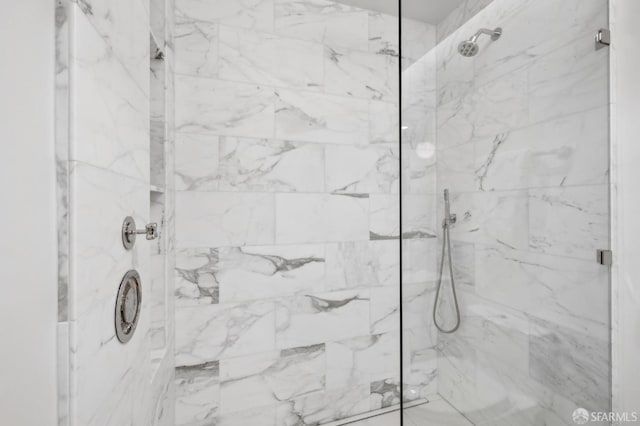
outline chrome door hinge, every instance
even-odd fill
[[[599,250],[601,249],[597,250],[597,262],[602,265],[609,266],[613,265],[612,264],[613,259],[613,255],[611,250]]]
[[[610,46],[611,42],[611,34],[610,30],[606,29],[599,29],[596,34],[595,41],[595,49],[598,50],[602,49],[602,48]]]

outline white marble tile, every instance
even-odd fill
[[[475,143],[471,142],[438,151],[437,158],[438,185],[442,188],[446,188],[453,192],[470,192],[476,189],[476,181]]]
[[[220,300],[219,291],[219,283],[216,276],[219,272],[217,265],[219,261],[219,251],[225,249],[211,249],[202,248],[198,249],[181,249],[176,251],[175,258],[175,302],[176,306],[185,306],[218,304]],[[226,249],[230,251],[233,249]]]
[[[608,49],[595,50],[593,40],[589,39],[587,34],[575,41],[548,54],[536,60],[529,68],[529,97],[530,122],[536,122],[551,119],[573,113],[607,105],[609,100],[609,83],[608,79],[609,63]]]
[[[602,340],[586,334],[579,334],[554,324],[539,320],[531,322],[531,338],[530,342],[531,354],[530,372],[531,377],[546,385],[553,390],[575,402],[577,406],[584,407],[590,410],[608,412],[610,408],[610,346],[608,340]]]
[[[400,291],[399,286],[387,286],[383,287],[371,287],[370,316],[371,326],[370,333],[375,334],[386,333],[399,330],[400,324]]]
[[[504,246],[508,248],[525,249],[529,246],[529,218],[531,214],[529,206],[530,201],[527,191],[503,191],[495,192],[451,194],[451,213],[457,215],[457,222],[451,229],[451,239],[471,243],[480,243]],[[442,202],[440,202],[438,212],[442,211]],[[508,228],[505,223],[509,224]]]
[[[274,130],[274,108],[275,96],[272,89],[251,84],[237,83],[178,75],[175,80],[176,86],[176,130],[180,132],[211,134],[232,136],[261,137],[272,135]]]
[[[435,140],[419,143],[414,146],[407,144],[402,144],[403,182],[406,182],[404,190],[406,194],[418,194],[429,195],[433,197],[436,191],[437,154]]]
[[[401,398],[400,379],[386,379],[384,380],[379,380],[371,383],[370,387],[371,393],[370,400],[371,406],[371,410],[375,410],[384,409],[396,406],[399,406]]]
[[[323,390],[325,381],[325,345],[316,345],[258,354],[224,360],[220,361],[221,375],[221,384],[220,393],[222,414],[245,410],[254,408],[277,405],[282,401],[289,400],[314,392]]]
[[[280,89],[276,93],[277,97],[275,119],[275,133],[277,139],[359,145],[369,144],[369,139],[368,119],[369,115],[367,101],[358,99],[347,99],[343,97]]]
[[[143,92],[148,95],[149,85],[149,34],[150,26],[148,4],[145,8],[145,1],[118,0],[106,1],[94,0],[73,0],[83,12],[84,16],[74,12],[75,22],[80,23],[85,16],[91,23],[91,33],[97,32],[111,50],[110,54],[118,60],[126,68],[129,75]],[[73,37],[76,42],[89,41],[93,39],[93,34],[89,34],[85,25],[75,26]],[[92,55],[98,55],[97,51]]]
[[[400,198],[396,195],[370,194],[370,201],[369,233],[371,240],[394,239],[400,237]]]
[[[397,16],[384,13],[370,11],[368,25],[369,33],[369,51],[373,53],[384,54],[394,56],[399,56],[399,24]]]
[[[219,65],[219,25],[215,23],[197,20],[184,17],[176,22],[175,31],[175,73],[203,77],[213,77],[218,75]]]
[[[184,425],[190,425],[197,422],[213,422],[218,413],[220,393],[219,372],[219,361],[214,361],[206,363],[189,366],[180,366],[176,368],[175,379],[176,383],[175,408],[175,424],[179,426]]]
[[[338,95],[369,99],[380,100],[398,103],[399,97],[398,59],[394,56],[357,51],[332,47],[324,47],[324,91]]]
[[[221,24],[234,26],[252,30],[269,31],[273,30],[274,10],[274,0],[176,0],[176,18],[177,22],[188,20],[195,21],[217,22]]]
[[[503,37],[495,43],[482,44],[483,53],[475,58],[477,78],[483,82],[496,79],[523,67],[529,66],[532,62],[574,40],[582,39],[585,47],[590,43],[593,50],[592,36],[594,29],[608,27],[606,2],[600,0],[568,1],[557,4],[552,0],[532,1],[528,0],[512,1],[498,0],[478,15],[473,21],[475,25],[493,27],[500,25],[507,37]],[[542,39],[539,36],[541,30],[548,36]],[[539,75],[533,79],[543,79],[547,78]],[[466,32],[459,37],[469,37]],[[549,10],[555,12],[550,15]]]
[[[176,312],[176,365],[194,365],[210,361],[269,351],[275,349],[275,305],[271,302],[258,301],[254,303],[238,304],[213,305],[190,307],[177,307]]]
[[[215,426],[244,426],[248,425],[263,426],[277,426],[282,423],[277,423],[277,406],[268,406],[256,408],[220,415],[216,421]],[[196,426],[203,426],[201,425],[193,425]]]
[[[557,119],[499,135],[495,138],[476,141],[476,151],[475,170],[477,188],[484,191],[573,185],[596,184],[607,183],[609,174],[607,132],[608,110],[603,107]]]
[[[110,310],[109,317],[113,316],[113,307],[109,303],[109,310],[102,306],[106,301],[116,297],[118,287],[104,283],[118,283],[126,271],[132,267],[141,269],[145,272],[148,265],[149,245],[138,245],[131,251],[121,255],[123,249],[121,236],[108,231],[115,224],[121,223],[124,217],[130,215],[139,223],[145,223],[149,216],[148,187],[142,182],[86,164],[73,162],[71,166],[71,182],[74,196],[71,202],[72,219],[71,254],[75,260],[71,271],[73,283],[82,284],[73,286],[70,319],[77,320],[96,309],[104,310],[103,314]],[[116,334],[110,323],[98,331],[96,338],[103,332],[112,337]],[[82,342],[88,345],[97,344],[95,338]],[[95,232],[100,232],[105,238],[95,239]],[[100,216],[101,221],[95,221]]]
[[[434,238],[440,231],[440,226],[436,224],[437,220],[436,215],[436,201],[434,197],[426,195],[404,194],[402,197],[402,230],[403,238]]]
[[[492,137],[499,133],[526,125],[528,121],[528,80],[526,70],[520,70],[471,90],[460,91],[457,96],[440,94],[437,119],[438,129],[438,148],[444,148],[468,142],[475,138]]]
[[[219,35],[220,43],[220,69],[219,76],[223,79],[291,88],[304,88],[318,91],[323,85],[323,63],[324,49],[321,44],[290,38],[283,37],[269,33],[249,32],[243,29],[225,26],[221,26]]]
[[[399,240],[395,239],[388,240],[366,241],[332,243],[326,245],[326,287],[331,290],[371,286],[396,286],[400,284],[399,248]]]
[[[265,139],[259,140],[255,139],[226,137],[220,139],[220,189],[231,191],[288,192],[322,192],[325,185],[325,149],[322,145]]]
[[[307,395],[285,403],[279,407],[277,417],[278,420],[277,425],[314,424],[322,424],[364,413],[370,410],[370,385],[362,385],[357,387],[342,389],[338,389],[325,392],[318,392]]]
[[[609,190],[606,185],[593,186],[539,189],[533,189],[529,191],[530,240],[529,245],[532,250],[546,254],[561,255],[594,261],[597,249],[606,249],[609,245]]]
[[[98,34],[87,18],[81,13],[77,11],[74,21],[74,29],[72,35],[74,39],[70,67],[72,73],[70,99],[71,158],[145,181],[149,180],[149,100],[103,39]],[[145,45],[148,50],[148,33]],[[148,61],[145,70],[148,74]]]
[[[399,377],[400,355],[398,348],[400,340],[398,332],[359,337],[354,339],[326,343],[327,369],[326,386],[327,390],[353,387],[359,385],[368,385],[375,381]]]
[[[397,148],[369,146],[364,147],[351,146],[327,145],[325,149],[326,192],[351,193],[399,193],[399,156]]]
[[[149,300],[144,302],[136,334],[125,349],[116,339],[113,323],[113,302],[116,298],[118,285],[127,269],[139,270],[143,283],[149,284],[149,245],[139,245],[130,252],[124,252],[120,236],[110,230],[126,216],[131,215],[141,224],[149,217],[148,186],[136,180],[82,163],[71,163],[71,182],[74,196],[70,206],[72,214],[70,248],[70,258],[75,260],[71,263],[70,276],[70,373],[71,381],[70,406],[75,408],[70,416],[83,424],[92,424],[93,419],[106,422],[115,417],[114,422],[122,421],[124,425],[131,417],[133,411],[127,408],[126,401],[114,396],[120,389],[130,393],[134,382],[132,366],[143,372],[144,365],[138,359],[138,354],[148,350],[145,336],[149,326]],[[103,237],[96,240],[96,231]],[[104,374],[107,367],[110,374]]]
[[[449,338],[464,340],[466,345],[472,345],[477,352],[482,352],[502,362],[505,368],[516,369],[525,375],[529,370],[529,320],[525,313],[515,310],[515,306],[494,304],[467,291],[458,291],[461,310],[461,325],[455,336],[439,334],[439,343],[446,345]],[[480,293],[483,297],[485,293]]]
[[[397,104],[393,103],[378,101],[371,101],[369,104],[368,126],[369,130],[369,142],[372,144],[392,144],[397,146],[399,138],[399,131],[400,127],[399,122],[399,109]]]
[[[476,279],[476,249],[474,244],[455,241],[451,241],[451,251],[450,256],[452,256],[453,262],[453,274],[456,285],[474,286]],[[446,272],[443,279],[448,280]],[[440,244],[443,240],[439,240]]]
[[[201,304],[239,302],[302,294],[315,291],[322,291],[325,287],[324,245],[288,245],[284,246],[252,246],[206,249],[191,249],[178,251],[176,266],[176,289],[177,303],[181,306]]]
[[[273,192],[277,191],[290,192],[321,192],[324,188],[324,147],[320,145],[261,139],[210,136],[179,133],[176,144],[176,179],[177,189],[204,191],[250,191]]]
[[[369,201],[368,197],[344,195],[310,194],[282,194],[276,194],[276,242],[280,244],[314,242],[326,242],[360,240],[369,240]]]
[[[476,247],[476,293],[485,298],[539,318],[603,339],[606,332],[609,314],[607,305],[602,303],[608,291],[607,270],[593,260],[580,260],[552,255],[546,255],[497,247]]]
[[[275,32],[282,35],[317,42],[327,45],[344,47],[364,51],[368,51],[369,39],[368,25],[369,21],[369,11],[327,0],[275,0]]]
[[[176,198],[176,224],[177,246],[181,248],[198,247],[213,247],[226,246],[270,244],[274,242],[275,230],[275,199],[273,195],[252,193],[178,192]]]
[[[438,354],[435,347],[436,335],[435,328],[431,326],[427,328],[415,328],[403,330],[403,397],[405,401],[410,401],[429,398],[436,393],[437,389],[439,372],[438,358]]]
[[[403,284],[412,284],[430,282],[437,279],[437,269],[436,260],[441,250],[441,246],[436,238],[410,238],[402,240],[403,248],[403,256],[402,263],[403,275],[402,279]]]
[[[217,191],[219,187],[220,173],[220,136],[181,133],[177,133],[175,144],[175,190]]]
[[[403,322],[403,327],[413,329],[430,327],[433,323],[432,318],[432,312],[435,294],[435,283],[431,282],[412,284],[403,283],[402,290],[402,296],[403,310],[402,314]],[[447,293],[446,284],[441,291],[441,298]]]
[[[352,337],[368,335],[369,331],[369,315],[370,295],[368,290],[361,289],[327,293],[311,294],[284,299],[277,302],[276,313],[276,343],[278,348],[289,348],[317,344],[334,340],[348,339]]]

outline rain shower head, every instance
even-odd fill
[[[481,34],[486,34],[491,36],[491,40],[494,41],[498,40],[502,34],[502,30],[499,26],[493,30],[483,28],[478,31],[469,39],[461,42],[458,46],[458,51],[462,56],[467,57],[471,57],[476,55],[479,51],[479,46],[477,40]]]

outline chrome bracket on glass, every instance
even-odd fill
[[[116,336],[121,343],[127,343],[132,337],[135,331],[140,316],[141,306],[141,281],[138,272],[134,270],[131,270],[126,273],[121,282],[119,287],[115,309],[115,322]]]
[[[130,250],[135,245],[136,239],[137,234],[144,234],[147,240],[155,240],[158,236],[158,232],[157,223],[150,223],[145,226],[145,229],[136,230],[136,225],[135,221],[131,216],[127,216],[123,222],[122,231],[122,241],[125,249]]]
[[[597,31],[595,39],[595,46],[596,50],[599,50],[605,47],[606,47],[610,46],[611,42],[611,34],[610,30],[606,29],[601,29]]]
[[[609,266],[613,265],[612,264],[613,259],[613,255],[611,250],[606,250],[600,249],[598,250],[597,251],[597,262],[602,265]]]

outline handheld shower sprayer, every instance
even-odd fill
[[[450,199],[448,189],[444,189],[444,211],[445,215],[442,223],[443,233],[442,249],[440,263],[439,274],[434,301],[433,312],[433,318],[434,324],[439,331],[448,334],[453,333],[459,328],[461,320],[459,305],[457,297],[453,272],[453,265],[450,238],[450,228],[456,221],[456,215],[450,213]],[[456,316],[456,323],[452,328],[446,329],[438,323],[437,315],[437,311],[443,279],[445,257],[447,254],[450,279],[451,284],[451,288]]]

